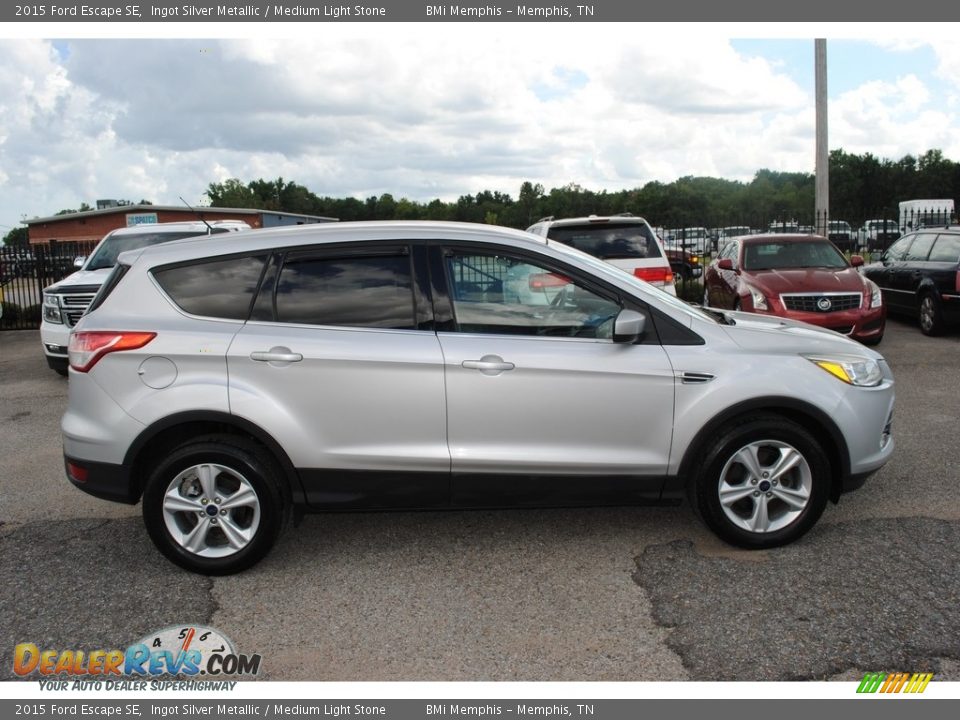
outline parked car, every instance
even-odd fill
[[[707,253],[712,250],[713,244],[706,227],[685,227],[673,231],[673,242],[690,252],[702,255]]]
[[[249,231],[241,244],[224,237],[159,245],[124,254],[71,336],[69,400],[62,424],[66,474],[71,482],[95,497],[142,505],[145,526],[156,547],[173,562],[199,573],[224,574],[248,568],[269,552],[292,509],[311,510],[674,503],[687,496],[710,528],[728,542],[754,549],[795,541],[814,525],[829,500],[859,486],[891,457],[894,380],[881,355],[832,332],[778,318],[700,310],[566,244],[505,228],[454,223],[384,222],[300,226]],[[504,289],[524,276],[529,289],[554,288],[554,300],[529,305]]]
[[[614,265],[639,278],[674,295],[676,291],[673,271],[660,240],[645,219],[628,213],[606,216],[591,215],[584,217],[562,219],[544,218],[526,230],[531,233],[568,245]]]
[[[723,248],[731,240],[736,237],[754,234],[754,231],[748,226],[727,226],[720,229],[714,251],[717,252]]]
[[[209,223],[202,221],[188,221],[139,225],[110,231],[96,246],[90,256],[81,262],[79,270],[44,289],[40,337],[48,367],[62,375],[67,375],[68,359],[68,343],[71,331],[85,311],[115,264],[118,256],[122,252],[156,244],[207,234],[212,235],[251,229],[245,222],[229,220]]]
[[[664,244],[664,251],[669,261],[670,265],[675,277],[679,277],[685,282],[701,277],[703,268],[701,262],[701,256],[675,245]]]
[[[857,246],[857,238],[851,226],[848,222],[841,220],[828,220],[827,235],[828,239],[832,242],[843,252],[852,252],[856,250]]]
[[[833,330],[869,345],[881,342],[885,326],[885,308],[879,287],[857,271],[864,264],[861,256],[853,256],[849,262],[832,243],[821,236],[768,234],[737,238],[728,244],[707,268],[704,275],[704,305],[786,317]]]
[[[880,287],[890,313],[905,314],[918,318],[921,331],[928,335],[939,335],[947,326],[960,323],[960,227],[954,227],[923,230],[907,234],[898,240],[882,254],[880,261],[863,267],[863,274]]]
[[[800,225],[794,220],[782,220],[771,222],[768,227],[768,233],[789,234],[795,234],[800,232]]]
[[[865,221],[858,233],[859,248],[864,251],[871,252],[883,251],[901,236],[897,221],[890,219],[873,219]]]

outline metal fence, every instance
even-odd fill
[[[66,243],[47,246],[0,246],[0,299],[3,311],[0,320],[0,330],[36,329],[40,326],[44,288],[75,271],[74,262],[77,257],[89,253],[95,243]]]
[[[728,237],[762,233],[813,233],[826,236],[848,255],[858,253],[874,260],[903,234],[922,227],[945,226],[956,222],[955,211],[939,206],[917,206],[902,214],[897,210],[862,211],[855,216],[837,212],[828,217],[812,213],[800,218],[787,216],[739,218],[705,218],[698,224],[676,228],[656,227],[668,250],[672,248],[671,263],[675,269],[677,294],[690,301],[702,299],[702,272]],[[40,326],[43,289],[74,271],[74,258],[91,252],[95,243],[62,243],[48,246],[0,247],[0,299],[3,303],[3,314],[0,318],[0,329],[32,329]],[[459,267],[460,281],[481,284],[502,275],[505,269],[494,264],[476,265]],[[691,255],[695,255],[701,271],[693,274],[684,265]]]

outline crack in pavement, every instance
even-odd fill
[[[736,553],[749,557],[749,551],[734,551],[722,557],[698,554],[692,542],[683,540],[648,547],[636,560],[634,579],[650,595],[655,622],[672,630],[667,643],[679,655],[692,680],[823,680],[854,667],[879,671],[940,672],[944,660],[960,660],[960,565],[955,552],[960,545],[960,523],[926,518],[869,519],[844,525],[820,526],[793,545],[765,552],[765,562],[743,562]]]

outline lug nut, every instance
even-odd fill
[[[770,498],[773,496],[773,493],[771,492],[767,492],[766,495],[769,499]]]
[[[217,525],[216,524],[218,523],[218,519],[215,517],[214,517],[210,519],[211,524]]]
[[[751,480],[751,484],[756,485],[758,481],[756,478],[752,478]]]
[[[777,486],[778,485],[778,481],[777,480],[773,480],[772,483],[773,486]]]
[[[225,509],[221,509],[220,512],[221,515],[225,515],[227,514],[227,510]]]
[[[203,497],[200,502],[201,502],[202,505],[206,505],[210,502],[208,498]]]
[[[758,497],[761,495],[760,491],[754,491],[753,494],[754,497]]]
[[[217,504],[220,504],[222,501],[222,499],[218,497],[216,497],[214,502]]]

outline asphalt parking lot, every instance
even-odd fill
[[[100,501],[72,488],[63,476],[58,423],[66,402],[67,381],[45,368],[35,331],[0,332],[0,621],[0,679],[12,679],[12,647],[24,641],[51,648],[119,649],[160,628],[190,623],[212,626],[231,638],[239,651],[263,655],[263,678],[278,680],[752,680],[859,679],[865,671],[935,672],[939,679],[960,680],[960,505],[957,501],[960,411],[960,332],[939,338],[924,337],[915,325],[893,320],[879,349],[892,365],[898,382],[894,459],[861,489],[830,508],[806,538],[784,549],[752,553],[723,546],[684,507],[312,515],[286,534],[265,561],[239,576],[211,579],[181,571],[156,552],[141,524],[138,508]]]

